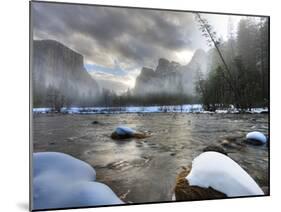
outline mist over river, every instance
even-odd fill
[[[191,165],[192,160],[201,153],[206,146],[217,144],[222,145],[230,157],[249,173],[264,191],[268,193],[268,146],[253,146],[242,142],[249,131],[260,131],[268,136],[268,114],[203,114],[181,113],[131,113],[129,114],[94,114],[88,115],[74,114],[33,114],[33,142],[34,152],[53,151],[67,153],[92,165],[97,172],[97,181],[107,184],[120,198],[129,203],[171,201],[175,184],[176,176],[183,166]],[[112,140],[110,136],[116,127],[122,125],[127,126],[137,130],[152,133],[150,137],[143,139]],[[97,121],[94,125],[92,121]]]

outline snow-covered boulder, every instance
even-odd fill
[[[174,190],[174,200],[180,201],[187,200],[191,201],[192,200],[199,200],[216,199],[220,199],[228,197],[223,193],[218,191],[217,191],[212,188],[204,188],[197,186],[190,186],[187,180],[186,181],[186,176],[190,173],[191,169],[191,167],[182,167],[182,169],[179,173],[176,178],[176,184]]]
[[[207,188],[211,187],[217,191],[224,193],[227,197],[258,195],[265,195],[261,189],[248,173],[240,167],[237,163],[227,156],[223,154],[216,152],[204,152],[194,159],[192,163],[192,167],[190,173],[185,177],[190,186],[198,186],[202,188]]]
[[[119,126],[119,128],[118,126],[112,134],[111,133],[111,138],[114,139],[118,139],[135,138],[144,138],[148,136],[147,134],[146,136],[146,134],[142,132],[138,132],[135,130],[131,128],[123,126]]]
[[[119,204],[123,203],[107,185],[96,182],[96,174],[94,169],[88,164],[84,162],[66,154],[54,152],[33,153],[33,209],[44,209],[61,208],[78,207],[102,205]]]
[[[52,173],[56,173],[63,174],[64,178],[68,178],[72,180],[82,180],[95,181],[96,179],[96,173],[94,169],[88,164],[69,155],[63,153],[55,152],[41,152],[39,153],[34,153],[33,156],[33,174],[34,178],[44,175]]]
[[[246,139],[245,141],[250,144],[258,145],[262,145],[266,143],[267,142],[267,138],[263,133],[256,131],[252,132],[251,132],[246,135]]]
[[[119,126],[121,127],[117,127],[115,131],[118,135],[122,136],[127,135],[133,135],[136,131],[131,128],[123,126]]]

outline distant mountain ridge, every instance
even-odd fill
[[[51,103],[50,96],[54,94],[54,90],[59,97],[63,98],[64,103],[70,105],[76,105],[82,103],[88,104],[86,103],[94,100],[99,93],[99,87],[97,83],[84,68],[84,60],[82,55],[54,40],[34,40],[33,43],[32,79],[33,81],[33,92],[34,104],[40,106],[46,106]]]
[[[143,67],[139,76],[137,77],[134,92],[137,95],[145,95],[159,93],[164,93],[173,94],[184,93],[190,95],[194,94],[194,84],[196,80],[196,76],[198,72],[206,73],[207,61],[207,55],[205,51],[201,49],[195,50],[195,52],[190,62],[186,65],[182,65],[176,62],[172,61],[171,62],[165,58],[161,58],[158,60],[158,64],[155,70],[151,69],[152,68]]]

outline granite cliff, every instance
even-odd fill
[[[194,85],[198,72],[206,73],[207,55],[203,50],[199,49],[200,50],[196,50],[190,62],[186,65],[182,65],[176,62],[172,61],[171,62],[166,59],[162,58],[159,59],[158,64],[155,70],[151,69],[152,68],[143,67],[139,76],[137,77],[134,92],[137,95],[144,95],[161,93],[172,94],[176,94],[183,93],[189,95],[193,95],[195,91],[194,90]]]
[[[99,94],[99,87],[97,83],[84,68],[83,56],[69,48],[58,42],[53,40],[34,40],[33,43],[32,79],[33,90],[34,106],[52,106],[53,98],[58,98],[62,99],[64,105],[69,106],[73,106],[86,105],[94,102]]]

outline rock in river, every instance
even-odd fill
[[[227,196],[223,193],[218,191],[213,189],[214,188],[202,188],[198,186],[191,186],[187,180],[186,181],[186,176],[190,173],[191,169],[190,168],[182,167],[182,171],[177,175],[176,181],[176,185],[174,191],[175,196],[175,200],[181,201],[182,200],[198,200],[215,199],[224,198]]]
[[[119,128],[118,126],[112,134],[111,133],[111,138],[114,139],[120,139],[135,138],[139,138],[139,139],[148,137],[149,136],[145,133],[141,132],[139,132],[131,128],[123,126],[119,126]]]
[[[108,186],[102,183],[96,182],[96,171],[88,164],[69,155],[56,152],[42,152],[40,153],[34,153],[33,156],[33,210],[47,209],[80,207],[101,205],[120,204],[124,204]]]
[[[223,148],[231,150],[235,150],[242,151],[246,146],[246,144],[242,142],[243,140],[243,138],[241,137],[228,137],[220,141],[219,142],[219,143]]]
[[[263,133],[256,131],[252,131],[254,132],[251,132],[246,135],[246,139],[245,142],[249,144],[258,145],[262,145],[266,143],[267,142],[267,138]]]
[[[222,153],[222,154],[227,155],[227,153],[224,149],[224,148],[218,145],[210,145],[206,147],[203,149],[203,152],[207,152],[210,151]]]
[[[194,159],[190,170],[186,169],[178,175],[175,190],[175,194],[176,200],[190,200],[211,199],[227,197],[235,197],[257,195],[264,195],[263,191],[248,173],[244,170],[239,165],[226,155],[216,152],[204,152]]]

